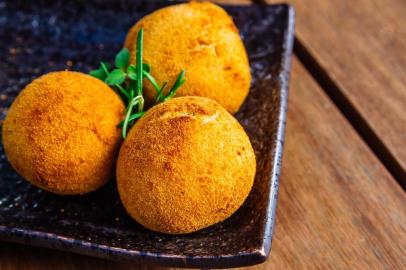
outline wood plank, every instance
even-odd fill
[[[277,215],[274,247],[269,260],[270,268],[277,269],[405,269],[406,265],[406,195],[319,87],[302,65],[295,61],[293,67],[287,126],[287,131]]]
[[[268,261],[250,269],[406,269],[406,195],[319,87],[299,62],[295,58],[293,66],[285,148],[276,223],[276,228],[272,251]],[[46,269],[138,269],[141,267],[128,264],[120,264],[82,256],[35,248],[3,243],[0,247],[0,269],[39,269],[46,265]],[[145,265],[141,268],[151,268]]]
[[[382,160],[388,160],[392,172],[406,187],[406,40],[406,0],[391,0],[327,1],[309,0],[311,1],[287,0],[295,6],[297,12],[296,29],[298,39],[343,93],[346,100],[359,112],[362,123],[367,123],[366,134],[370,133],[379,136],[377,141],[375,136],[371,135],[371,147],[377,147],[377,151],[382,153]],[[379,138],[384,145],[380,147]]]

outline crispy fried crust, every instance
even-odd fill
[[[124,45],[131,51],[132,59],[135,63],[135,49],[137,33],[140,28],[144,28],[144,50],[143,55],[144,61],[151,66],[153,75],[160,85],[168,79],[170,88],[183,68],[186,68],[187,82],[177,91],[177,96],[201,96],[210,98],[216,101],[226,108],[229,112],[236,113],[248,94],[251,78],[247,55],[237,29],[232,19],[220,6],[207,2],[191,2],[191,3],[175,5],[158,10],[140,20],[129,32]],[[156,93],[148,81],[146,84],[146,93],[149,100],[154,100]]]
[[[134,126],[130,131],[120,150],[116,171],[118,187],[121,199],[128,213],[137,221],[151,230],[173,234],[189,233],[209,226],[224,220],[233,214],[242,204],[251,190],[256,170],[255,155],[248,137],[236,119],[214,101],[200,97],[179,97],[160,104],[150,109]]]
[[[124,106],[119,97],[105,84],[99,80],[81,73],[68,71],[60,71],[47,74],[33,81],[18,96],[10,108],[3,125],[2,135],[6,154],[11,164],[17,172],[33,184],[48,191],[60,194],[80,194],[92,191],[104,184],[111,178],[120,143],[120,132],[117,125],[122,118]]]

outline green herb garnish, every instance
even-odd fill
[[[167,95],[164,95],[164,90],[168,82],[164,82],[160,87],[150,72],[151,70],[150,66],[143,62],[142,54],[143,44],[143,30],[142,28],[137,32],[136,55],[136,65],[130,64],[130,53],[128,49],[124,48],[115,56],[115,68],[111,70],[110,64],[104,62],[100,62],[100,67],[97,69],[90,72],[90,75],[103,81],[114,89],[122,98],[126,105],[125,119],[117,126],[122,129],[122,137],[126,138],[127,132],[131,126],[135,123],[135,121],[144,115],[143,78],[146,78],[151,84],[157,93],[156,103],[164,102],[173,97],[178,89],[185,81],[185,70],[181,71],[177,79]]]

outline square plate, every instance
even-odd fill
[[[230,218],[224,222],[192,234],[171,236],[150,231],[139,225],[128,216],[119,200],[114,181],[97,191],[84,196],[59,196],[37,189],[18,176],[8,163],[1,144],[0,155],[0,239],[117,260],[127,260],[179,267],[233,267],[249,265],[264,262],[270,251],[275,214],[284,135],[285,118],[287,106],[288,82],[293,41],[294,11],[287,4],[267,6],[226,6],[239,28],[248,52],[253,76],[252,86],[248,98],[236,116],[249,135],[257,157],[257,173],[253,189],[244,205]],[[87,72],[98,65],[99,59],[113,59],[115,54],[121,47],[127,31],[138,19],[156,9],[171,4],[167,2],[93,0],[89,1],[0,1],[0,95],[0,113],[3,120],[12,101],[23,87],[36,77],[52,70],[70,69]]]

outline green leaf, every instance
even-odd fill
[[[117,68],[125,69],[129,65],[130,59],[130,53],[128,49],[127,48],[123,48],[116,56],[115,59],[115,64]]]
[[[112,85],[119,84],[123,83],[126,77],[126,75],[124,71],[120,69],[114,69],[107,77],[105,80],[105,81],[108,85]]]
[[[137,74],[133,72],[132,73],[128,73],[128,77],[132,80],[136,81],[137,79]]]
[[[128,66],[127,71],[128,73],[132,72],[136,73],[136,66],[132,64]]]
[[[151,70],[149,65],[145,63],[143,63],[143,70],[149,73],[150,73],[150,69]]]
[[[136,67],[135,65],[130,65],[127,69],[128,77],[132,80],[137,80],[137,76]]]
[[[135,65],[129,65],[127,69],[128,77],[133,80],[137,80],[137,69]],[[145,73],[150,73],[150,67],[148,64],[144,63],[143,64],[143,73],[145,76]],[[148,75],[152,76],[150,74]]]
[[[104,81],[107,76],[107,75],[103,69],[102,68],[98,68],[100,69],[93,70],[89,72],[89,76],[90,75],[103,81]]]
[[[104,81],[106,77],[107,77],[109,73],[109,69],[110,67],[108,63],[100,62],[100,65],[98,69],[90,71],[89,74],[90,75],[103,81]]]

